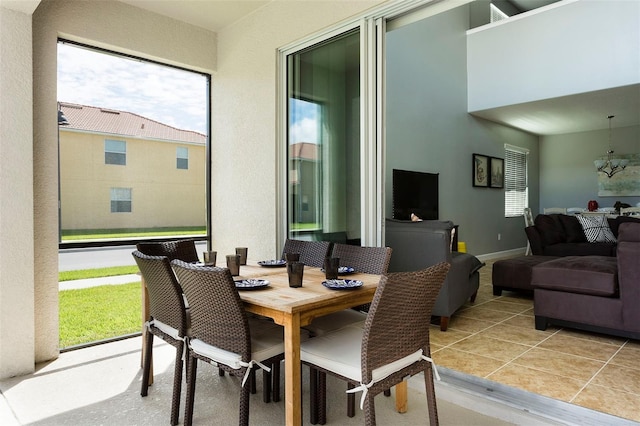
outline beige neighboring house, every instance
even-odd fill
[[[59,126],[61,205],[61,230],[205,226],[206,220],[205,166],[206,156],[206,136],[197,132],[177,129],[129,112],[61,102],[59,107],[70,124]]]

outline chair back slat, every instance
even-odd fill
[[[136,246],[137,250],[147,255],[156,256],[164,256],[168,257],[170,261],[177,259],[187,262],[196,262],[199,260],[194,240],[185,239],[183,240],[156,242],[139,242]]]
[[[324,263],[324,259],[328,256],[331,247],[331,243],[327,241],[307,241],[291,239],[287,239],[283,251],[282,256],[283,260],[285,257],[285,253],[299,253],[301,262],[308,266],[317,267],[322,267]]]
[[[371,372],[375,369],[409,355],[421,349],[425,350],[425,355],[429,356],[429,327],[433,306],[449,269],[449,264],[443,262],[428,268],[416,271],[392,273],[382,277],[375,294],[364,327],[362,349],[362,373],[366,383],[371,379]]]
[[[332,256],[340,258],[340,266],[353,267],[357,272],[381,275],[387,273],[388,268],[391,257],[392,249],[388,247],[364,247],[337,243],[333,245]]]
[[[189,305],[191,320],[191,338],[201,340],[205,343],[241,355],[243,361],[247,362],[251,361],[251,344],[249,326],[243,305],[230,272],[227,268],[207,267],[198,266],[179,260],[173,260],[172,265],[180,282]]]
[[[136,249],[132,254],[145,281],[149,297],[149,313],[151,317],[178,330],[180,337],[184,336],[188,327],[186,311],[184,300],[182,294],[182,289],[170,265],[169,260],[166,256],[150,256],[142,253]]]

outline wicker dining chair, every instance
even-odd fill
[[[170,261],[177,259],[187,262],[195,262],[199,261],[195,241],[190,239],[158,242],[139,242],[136,246],[137,250],[145,254],[153,256],[164,256],[168,257]]]
[[[192,425],[193,418],[197,365],[197,359],[216,365],[230,374],[242,378],[239,409],[239,425],[248,425],[250,388],[245,384],[256,364],[265,370],[269,369],[268,365],[280,363],[284,357],[283,327],[264,321],[259,321],[259,329],[250,328],[250,323],[230,272],[227,268],[203,267],[177,260],[173,260],[172,265],[176,274],[180,281],[190,307],[192,332],[187,345],[187,390],[184,425]]]
[[[353,267],[355,271],[364,273],[380,275],[387,273],[392,253],[392,249],[388,247],[366,247],[337,243],[333,245],[331,257],[340,258],[340,266]],[[305,329],[314,336],[320,336],[350,325],[363,326],[366,319],[366,314],[370,307],[370,303],[349,309],[343,310],[320,317],[314,319]],[[352,418],[355,414],[355,397],[352,393],[347,395],[347,416]],[[320,373],[318,379],[322,381],[326,379],[324,373]],[[385,395],[390,396],[390,391],[386,390]]]
[[[149,296],[149,310],[150,316],[146,322],[145,327],[146,348],[144,352],[143,369],[141,388],[141,396],[148,396],[149,378],[151,368],[153,344],[153,337],[157,336],[176,348],[173,391],[171,410],[171,425],[178,425],[183,366],[184,340],[189,334],[189,322],[181,287],[166,256],[147,256],[136,249],[132,254],[145,281]]]
[[[328,256],[331,247],[331,243],[327,241],[307,241],[291,239],[286,239],[282,254],[282,259],[284,259],[286,253],[299,253],[301,262],[308,266],[317,267],[322,267],[324,263],[324,259]]]
[[[392,249],[388,247],[365,247],[335,243],[333,247],[331,256],[340,258],[340,266],[353,267],[356,272],[371,274],[382,275],[387,272],[391,257]],[[338,329],[351,324],[363,324],[370,304],[366,304],[350,309],[337,312],[316,318],[305,328],[314,336],[318,336]]]
[[[382,277],[375,294],[364,327],[350,326],[301,343],[301,361],[311,367],[311,422],[324,424],[326,420],[326,383],[316,379],[318,371],[333,374],[357,387],[349,391],[363,391],[361,406],[364,402],[366,426],[375,425],[374,396],[383,391],[403,381],[408,376],[424,371],[425,385],[431,426],[438,425],[438,419],[433,378],[434,368],[430,357],[429,326],[433,306],[449,269],[449,263],[440,263],[420,271],[391,273]]]

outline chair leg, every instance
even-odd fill
[[[448,327],[449,317],[441,316],[440,319],[440,327],[441,331],[446,331]]]
[[[141,396],[145,398],[148,394],[149,381],[151,365],[152,356],[153,340],[154,335],[147,330],[146,331],[146,341],[145,354],[143,362],[143,373],[141,387]]]
[[[429,414],[430,426],[438,426],[439,422],[438,418],[436,398],[434,382],[433,375],[433,370],[431,365],[429,365],[424,372],[425,386]]]
[[[347,394],[347,416],[350,417],[354,417],[355,415],[355,394],[351,393]],[[354,387],[355,386],[351,383],[347,383],[347,389],[353,389]]]
[[[193,357],[189,356],[187,359],[188,366],[187,371],[187,391],[185,405],[184,426],[192,426],[195,392],[196,379],[197,367],[197,359]]]
[[[271,402],[271,393],[272,373],[267,371],[268,370],[262,370],[263,374],[263,403],[267,403]]]
[[[376,424],[375,412],[374,399],[374,395],[368,393],[366,397],[364,406],[365,416],[365,426],[375,426]],[[434,426],[432,423],[430,426]]]
[[[243,386],[240,393],[239,414],[239,426],[248,426],[249,422],[249,401],[250,391],[247,386]]]
[[[256,369],[252,368],[250,372],[249,381],[249,390],[251,394],[255,394],[256,392]]]
[[[280,371],[281,361],[278,360],[273,364],[272,369],[272,378],[273,382],[272,389],[272,399],[275,403],[280,401]]]
[[[219,368],[218,371],[219,376],[221,377],[225,376],[225,371],[221,368]]]
[[[326,424],[326,372],[318,372],[318,396],[317,394],[318,401],[318,423],[322,425]]]
[[[183,358],[184,344],[185,343],[181,342],[176,349],[176,355],[174,373],[173,395],[172,398],[171,421],[171,425],[174,426],[178,424],[182,380],[183,362]]]
[[[475,301],[477,296],[478,290],[477,290],[471,295],[470,299],[470,303],[472,303],[472,305]]]
[[[309,373],[309,389],[309,399],[310,423],[315,426],[318,422],[318,370],[310,366]]]
[[[383,393],[384,393],[384,396],[389,397],[391,396],[391,390],[389,389],[385,389]]]

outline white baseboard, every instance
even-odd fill
[[[514,249],[497,252],[489,253],[475,256],[482,261],[494,260],[504,258],[512,257],[521,256],[525,255],[526,247],[521,247],[523,248],[518,248]]]

